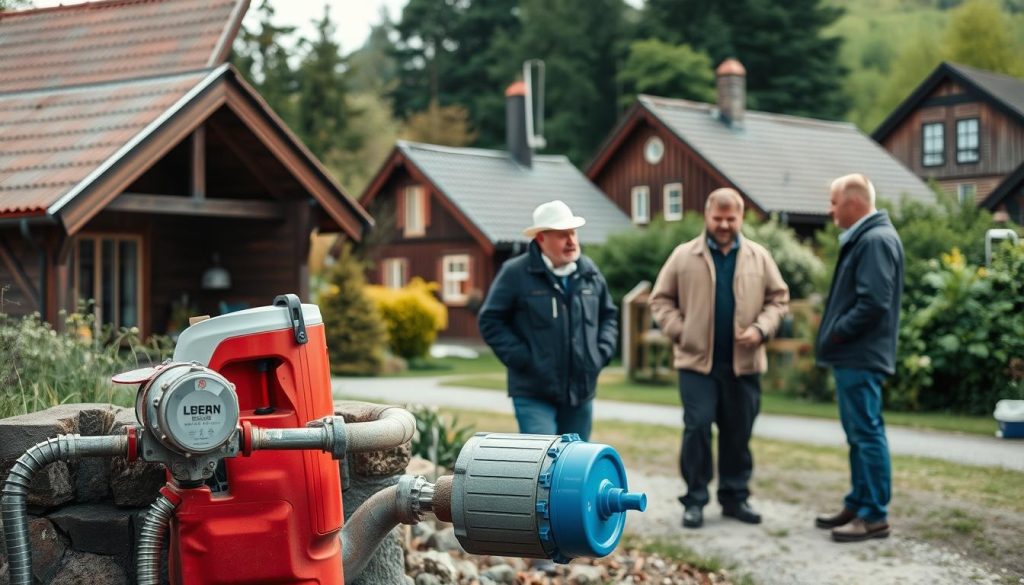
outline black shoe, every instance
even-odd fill
[[[682,525],[686,528],[700,528],[703,524],[703,512],[701,506],[691,505],[685,508]]]
[[[731,517],[748,524],[760,524],[762,520],[761,515],[752,509],[748,502],[744,501],[737,504],[727,506],[723,505],[723,516]]]

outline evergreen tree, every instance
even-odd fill
[[[623,95],[620,99],[620,107],[625,108],[631,105],[639,93],[709,102],[715,102],[715,79],[710,60],[707,54],[693,49],[686,45],[672,45],[653,39],[634,42],[630,47],[629,56],[619,74],[619,81],[623,88]]]
[[[404,118],[416,112],[425,110],[433,100],[444,104],[450,103],[447,95],[442,96],[442,79],[456,59],[454,54],[458,47],[453,37],[460,15],[460,3],[455,0],[409,0],[403,9],[401,19],[395,28],[399,37],[392,52],[398,65],[398,82],[391,94],[396,114]]]
[[[845,73],[838,60],[841,39],[824,35],[823,30],[838,19],[843,10],[819,0],[794,0],[787,2],[773,2],[769,0],[647,0],[640,27],[641,32],[672,44],[686,43],[709,54],[714,65],[729,57],[736,57],[747,69],[748,107],[767,111],[828,118],[840,118],[847,110],[847,100],[841,89],[841,81]]]
[[[441,106],[436,101],[431,103],[425,111],[417,113],[409,117],[401,132],[403,138],[408,140],[448,146],[464,146],[472,143],[475,137],[469,126],[469,115],[467,109],[459,105]]]
[[[289,37],[294,33],[295,27],[276,25],[272,23],[275,11],[269,0],[262,0],[258,9],[261,17],[257,31],[251,31],[243,26],[235,45],[231,61],[280,117],[293,128],[295,119],[295,103],[294,98],[297,91],[297,81],[295,72],[289,63],[291,52],[288,47],[290,43]]]
[[[384,349],[386,345],[386,332],[381,318],[374,304],[365,293],[364,265],[353,255],[349,242],[345,242],[330,272],[328,289],[319,299],[325,328],[332,373],[340,375],[373,375],[379,372],[383,363]]]
[[[298,70],[298,83],[296,121],[295,130],[314,154],[325,159],[334,151],[359,148],[359,137],[347,132],[347,123],[352,113],[346,99],[346,80],[341,48],[334,40],[335,27],[330,17],[330,8],[325,4],[322,18],[316,22],[317,38],[312,41],[304,41],[305,54]]]

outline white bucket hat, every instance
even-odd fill
[[[567,205],[562,200],[556,200],[539,205],[533,212],[533,225],[523,230],[523,235],[530,238],[534,237],[537,233],[548,230],[567,230],[582,227],[586,222],[583,217],[575,216]]]

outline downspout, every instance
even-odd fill
[[[40,316],[43,320],[47,320],[47,309],[46,305],[47,297],[47,284],[48,280],[46,251],[34,240],[30,231],[29,224],[27,219],[21,219],[19,222],[21,234],[38,256],[40,280],[38,304]]]

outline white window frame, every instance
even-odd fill
[[[469,292],[472,282],[472,262],[470,254],[447,254],[442,257],[441,272],[441,286],[442,300],[449,305],[465,305],[469,298]],[[461,270],[451,270],[457,268],[459,264],[463,265]],[[462,283],[466,283],[465,291],[463,291]]]
[[[421,236],[425,235],[426,230],[425,217],[425,191],[422,185],[412,185],[405,188],[402,193],[404,206],[404,236],[409,237]]]
[[[634,224],[648,224],[650,221],[650,190],[648,186],[636,186],[631,189],[631,216]]]
[[[921,137],[922,137],[921,162],[922,166],[927,167],[943,166],[945,163],[945,124],[942,122],[929,122],[922,124]],[[938,146],[937,150],[933,148],[930,150],[928,148]],[[935,132],[937,129],[937,136]]]
[[[75,243],[74,278],[73,290],[77,301],[90,299],[94,301],[92,311],[95,318],[94,333],[99,334],[105,324],[111,324],[115,330],[123,326],[137,327],[141,329],[144,322],[146,298],[143,289],[143,239],[141,235],[110,233],[86,233],[78,236]],[[121,264],[119,244],[123,242],[133,242],[136,249],[134,286],[136,293],[136,315],[134,324],[128,325],[121,324],[121,289],[120,268]],[[102,245],[105,240],[113,242],[112,270],[114,274],[111,304],[113,314],[109,321],[103,313],[103,286]],[[92,294],[88,299],[82,298],[81,283],[81,243],[87,240],[93,243],[93,270]]]
[[[974,203],[975,201],[977,190],[977,183],[957,183],[957,199],[960,204]]]
[[[388,288],[396,289],[404,287],[408,281],[408,259],[401,257],[385,258],[382,262],[382,285]]]
[[[682,183],[669,183],[664,186],[663,191],[663,213],[665,221],[678,221],[682,219],[684,213],[683,202],[683,187]],[[672,194],[677,194],[678,211],[672,213]]]
[[[972,164],[980,162],[980,119],[976,117],[959,119],[956,122],[956,160],[958,164]],[[973,132],[967,132],[967,126],[973,123]]]

